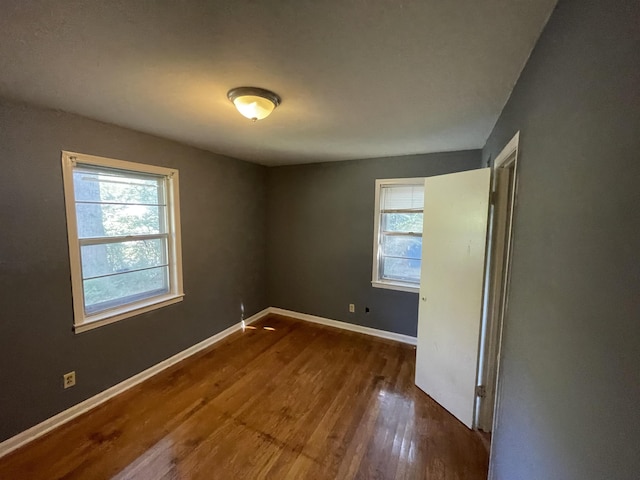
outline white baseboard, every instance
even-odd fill
[[[276,314],[314,323],[320,324],[351,331],[413,345],[417,345],[417,338],[410,336],[393,332],[386,331],[335,320],[308,314],[301,313],[274,307],[267,308],[269,314]]]
[[[225,338],[233,333],[242,329],[242,323],[238,323],[133,376],[62,412],[0,443],[0,458],[40,437],[138,384],[166,369]],[[273,307],[269,307],[246,319],[245,324],[250,324],[270,314],[277,314],[301,320],[365,334],[409,344],[416,345],[416,338],[406,335],[371,328],[321,317]]]
[[[171,366],[216,343],[235,332],[242,329],[242,323],[238,323],[190,347],[167,359],[117,384],[82,402],[77,404],[34,426],[0,443],[0,457],[4,456],[22,446],[44,435],[54,429],[92,409],[121,393],[146,380]],[[246,325],[258,320],[269,314],[268,308],[244,320]]]

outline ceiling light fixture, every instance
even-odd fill
[[[232,101],[239,112],[244,116],[254,121],[263,119],[270,115],[273,110],[281,103],[280,97],[276,94],[270,91],[261,88],[253,87],[237,87],[228,92],[227,97]]]

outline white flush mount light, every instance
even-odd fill
[[[228,92],[227,97],[232,101],[239,112],[247,118],[254,121],[263,119],[270,115],[273,110],[281,103],[280,97],[276,94],[267,90],[255,87],[237,87]]]

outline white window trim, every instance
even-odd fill
[[[414,185],[426,182],[424,177],[417,177],[413,178],[377,179],[375,185],[374,231],[373,248],[372,285],[373,287],[413,293],[419,293],[419,285],[413,285],[402,282],[380,279],[379,273],[379,269],[380,219],[380,195],[381,187],[387,185]]]
[[[74,332],[79,333],[89,330],[182,301],[184,296],[183,290],[179,193],[179,170],[66,151],[62,151],[62,165],[70,261],[74,316]],[[164,295],[145,299],[137,302],[87,316],[84,310],[84,295],[81,270],[80,245],[77,227],[75,192],[73,181],[73,169],[78,164],[83,164],[165,176],[167,201],[168,233],[170,292]]]
[[[400,283],[390,281],[386,280],[377,280],[379,281],[372,280],[371,284],[373,287],[406,292],[415,293],[419,293],[419,286],[415,286],[415,287]]]

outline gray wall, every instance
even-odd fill
[[[0,101],[0,217],[2,228],[0,238],[0,441],[9,437],[133,375],[239,321],[239,303],[244,301],[248,315],[266,307],[265,168],[216,155],[169,141],[68,114]],[[73,316],[60,154],[62,149],[177,168],[180,172],[180,185],[185,299],[181,303],[77,335],[72,332]],[[72,370],[77,372],[77,386],[67,390],[62,389],[62,374]]]
[[[539,41],[482,154],[494,158],[517,130],[521,130],[520,175],[515,225],[511,288],[504,337],[497,419],[491,463],[496,479],[505,480],[632,480],[640,476],[640,198],[640,5],[639,1],[560,1]]]
[[[268,302],[273,306],[384,330],[415,336],[417,331],[418,294],[371,287],[373,243],[375,179],[383,178],[422,177],[480,168],[481,151],[469,151],[291,166],[276,167],[268,169]],[[348,303],[356,304],[356,313],[348,313]],[[370,307],[370,313],[365,313],[365,307]]]

